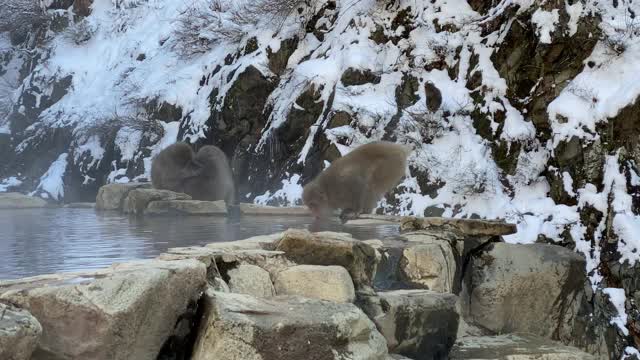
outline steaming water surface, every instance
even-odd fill
[[[106,267],[112,263],[133,259],[152,258],[172,247],[187,246],[243,239],[253,236],[270,234],[292,228],[309,228],[313,219],[305,217],[245,217],[238,221],[229,221],[223,217],[192,216],[180,217],[159,217],[131,218],[115,213],[96,212],[92,209],[46,208],[38,209],[0,210],[0,279],[9,279],[58,272],[83,270]],[[342,231],[352,233],[356,239],[380,238],[398,233],[398,225],[343,226],[335,221],[316,230]]]

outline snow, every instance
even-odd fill
[[[620,288],[605,288],[601,291],[608,295],[610,301],[616,309],[619,315],[611,319],[610,323],[616,325],[625,336],[629,336],[629,331],[626,326],[627,322],[627,315],[625,309],[625,304],[626,298],[624,289]]]
[[[2,180],[0,183],[0,192],[7,192],[10,187],[14,187],[18,186],[22,184],[22,181],[17,178],[12,176]]]
[[[302,200],[302,192],[303,188],[300,182],[300,174],[292,174],[289,178],[282,180],[283,187],[272,194],[268,191],[262,195],[254,197],[254,203],[261,205],[268,205],[269,202],[276,200],[281,202],[285,205],[300,205]]]
[[[537,9],[533,14],[531,20],[537,27],[536,32],[539,37],[539,42],[545,44],[549,44],[552,42],[551,35],[554,32],[556,24],[559,22],[559,9],[554,9],[551,11],[545,11],[541,9]]]
[[[61,153],[58,157],[50,166],[43,176],[40,178],[40,182],[36,189],[36,193],[39,190],[45,192],[41,195],[46,198],[50,197],[56,200],[61,199],[64,195],[64,186],[63,177],[66,170],[68,154],[66,153]]]

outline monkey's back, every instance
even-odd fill
[[[347,203],[356,201],[351,193],[361,191],[368,198],[364,201],[368,206],[373,202],[377,202],[381,196],[395,186],[405,174],[409,149],[402,145],[384,141],[377,141],[360,146],[344,156],[336,160],[323,172],[319,175],[318,180],[327,191],[334,194],[329,200],[333,207],[346,207]]]
[[[212,145],[208,145],[201,148],[195,155],[195,161],[203,166],[202,176],[185,180],[185,191],[193,196],[193,198],[199,200],[219,200],[223,199],[230,203],[234,201],[235,195],[235,190],[231,168],[227,156],[222,150]]]
[[[169,146],[164,149],[153,158],[151,169],[151,181],[154,188],[161,189],[165,189],[175,191],[181,191],[180,186],[181,179],[180,172],[188,162],[192,159],[195,154],[189,145],[183,142],[179,142]]]

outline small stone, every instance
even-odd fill
[[[151,188],[151,183],[136,183],[116,184],[111,184],[105,185],[100,188],[96,197],[96,209],[101,210],[122,210],[124,200],[130,191],[141,188]]]
[[[312,298],[327,300],[342,303],[349,303],[355,301],[355,292],[352,280],[346,269],[340,266],[299,265],[287,269],[278,273],[275,279],[275,286],[277,295],[297,295]]]

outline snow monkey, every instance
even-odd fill
[[[231,169],[227,158],[223,151],[212,145],[203,146],[196,154],[189,145],[183,142],[178,142],[164,149],[153,159],[151,171],[151,178],[153,186],[158,189],[163,189],[190,194],[194,200],[226,200],[228,206],[235,202],[235,191]]]
[[[302,195],[304,203],[316,218],[326,217],[334,209],[342,209],[341,219],[345,221],[362,213],[369,213],[380,199],[390,190],[397,185],[405,174],[410,149],[402,145],[383,141],[377,141],[360,146],[344,156],[334,161],[330,166],[314,179],[304,186]]]

